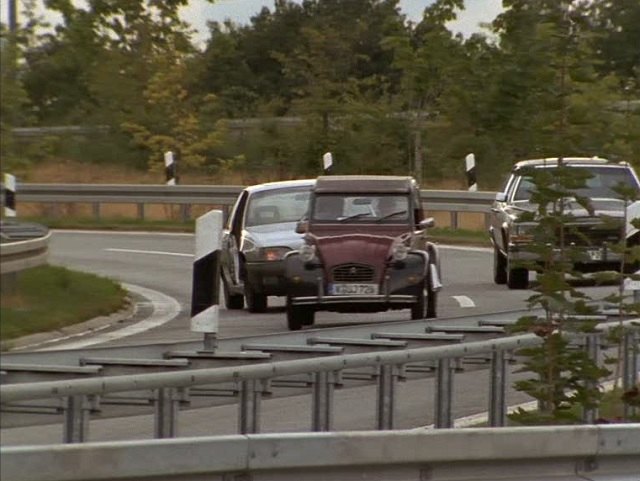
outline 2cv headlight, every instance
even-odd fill
[[[407,246],[402,240],[396,240],[392,246],[391,251],[391,256],[394,261],[402,261],[406,259],[410,250],[409,246]]]

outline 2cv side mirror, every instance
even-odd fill
[[[435,219],[432,217],[428,217],[419,222],[417,226],[418,228],[416,232],[418,234],[425,234],[427,229],[435,226]]]

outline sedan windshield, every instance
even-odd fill
[[[629,169],[614,167],[593,167],[589,168],[579,167],[570,167],[578,169],[587,170],[592,175],[586,179],[584,187],[575,189],[576,194],[583,197],[604,199],[607,198],[621,198],[620,194],[615,191],[616,186],[622,185],[640,190],[636,180]],[[514,201],[528,201],[531,197],[532,193],[535,188],[532,177],[522,176],[517,183],[517,189],[514,196]]]
[[[299,220],[304,216],[308,209],[309,196],[311,187],[296,188],[276,189],[254,193],[249,200],[245,220],[245,226],[249,227],[254,226],[287,222],[295,222]]]

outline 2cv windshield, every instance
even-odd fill
[[[353,222],[400,223],[406,223],[409,218],[409,198],[405,195],[383,195],[379,194],[363,195],[320,194],[316,196],[311,217],[315,221],[347,223]]]

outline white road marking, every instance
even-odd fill
[[[188,257],[192,258],[195,256],[192,254],[181,253],[173,252],[158,251],[142,250],[130,249],[114,248],[104,248],[105,251],[143,254],[162,255],[171,256]]]
[[[459,296],[450,296],[454,299],[459,303],[460,307],[465,308],[470,308],[475,307],[475,304],[472,299],[467,296],[461,295],[457,295]]]
[[[39,349],[42,351],[64,349],[77,349],[126,337],[146,331],[164,324],[174,319],[180,312],[181,306],[175,299],[160,292],[150,289],[126,283],[121,284],[126,289],[139,295],[147,299],[153,307],[153,313],[148,318],[127,327],[82,340],[68,342],[52,347]],[[47,341],[47,343],[57,342],[90,334],[95,334],[96,329],[71,336],[67,336]]]

